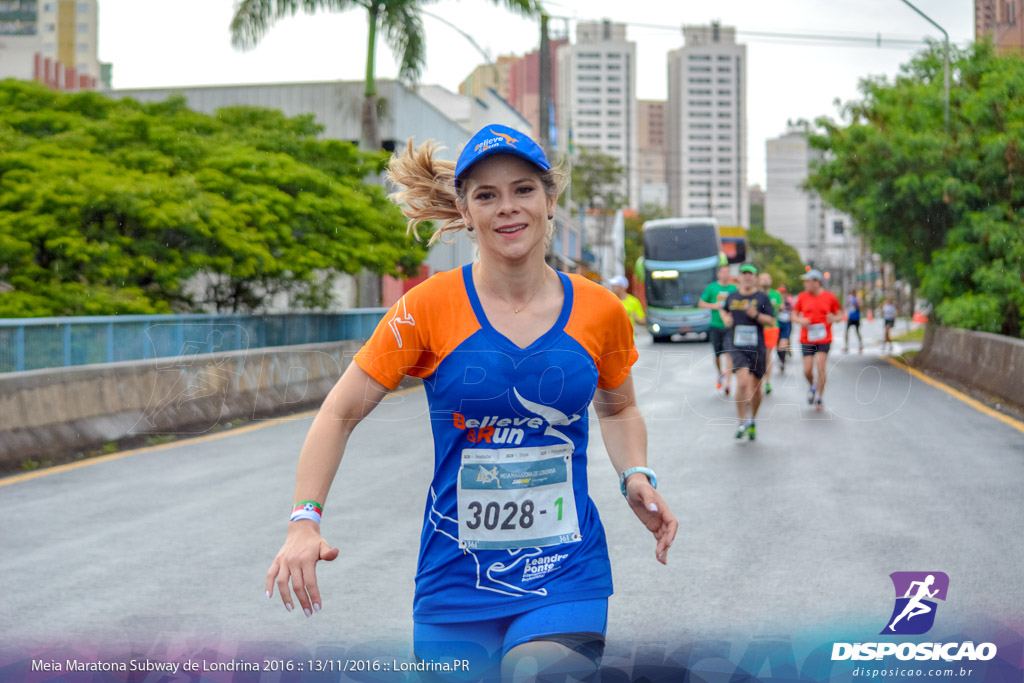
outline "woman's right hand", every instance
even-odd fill
[[[275,581],[286,610],[290,612],[294,609],[289,581],[297,599],[307,617],[321,610],[322,601],[317,582],[315,566],[319,560],[332,561],[338,557],[340,549],[331,547],[320,535],[319,525],[311,520],[299,520],[289,524],[286,541],[272,563],[266,577],[265,587],[267,600],[272,597]]]

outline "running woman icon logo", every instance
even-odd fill
[[[937,605],[934,600],[946,600],[949,583],[949,578],[944,572],[895,572],[889,575],[893,582],[896,596],[894,609],[886,627],[880,634],[920,635],[928,632],[933,626]]]

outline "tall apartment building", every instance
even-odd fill
[[[805,129],[793,126],[781,137],[766,141],[765,231],[796,248],[804,262],[824,270],[839,269],[852,273],[860,252],[860,239],[854,234],[851,218],[829,206],[817,193],[805,191],[801,186],[808,175],[812,164],[822,160],[824,153],[810,147]]]
[[[669,201],[673,214],[688,217],[712,215],[723,225],[749,227],[749,199],[746,186],[747,167],[746,102],[746,46],[735,42],[735,29],[714,23],[709,26],[684,26],[684,47],[669,53],[668,64],[669,80],[666,131]]]
[[[11,77],[26,80],[43,80],[58,87],[76,89],[87,83],[94,87],[99,83],[109,84],[109,67],[98,61],[98,0],[0,0],[0,78]],[[74,71],[76,78],[73,84],[63,77],[57,83],[58,61],[60,75]]]
[[[997,53],[1002,54],[1015,52],[1020,53],[1024,48],[1024,9],[1020,6],[1024,0],[975,0],[975,40],[980,41],[986,36],[991,36]]]
[[[665,130],[666,101],[658,100],[638,100],[638,156],[639,208],[649,205],[668,207],[668,186],[666,181],[667,159],[666,153]]]
[[[626,172],[617,190],[629,206],[637,207],[639,202],[638,121],[638,108],[636,96],[636,44],[626,40],[626,25],[604,22],[577,24],[576,44],[564,44],[557,52],[558,87],[556,91],[558,138],[558,150],[587,148],[605,153],[615,158]]]
[[[540,123],[540,49],[528,53],[511,64],[508,72],[507,101],[529,121],[537,137],[541,136]],[[549,55],[551,68],[551,93],[555,116],[549,111],[549,130],[557,119],[558,102],[556,96],[558,84],[558,73],[554,67],[558,49],[563,45],[569,44],[567,38],[549,40]],[[555,136],[550,136],[553,143]]]

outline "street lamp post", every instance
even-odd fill
[[[945,130],[948,135],[949,132],[949,111],[950,89],[949,54],[949,36],[945,29],[944,29],[919,9],[907,0],[902,1],[939,30],[944,36],[945,41],[944,60],[944,76],[945,98]]]

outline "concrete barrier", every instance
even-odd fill
[[[26,459],[62,461],[110,442],[140,444],[157,435],[195,436],[207,433],[234,419],[252,420],[314,408],[321,403],[363,343],[352,341],[294,346],[0,374],[0,473],[18,470]]]
[[[1024,340],[988,333],[971,331],[929,324],[922,349],[915,359],[915,365],[922,366],[940,378],[945,377],[953,379],[1017,406],[1024,408]]]

